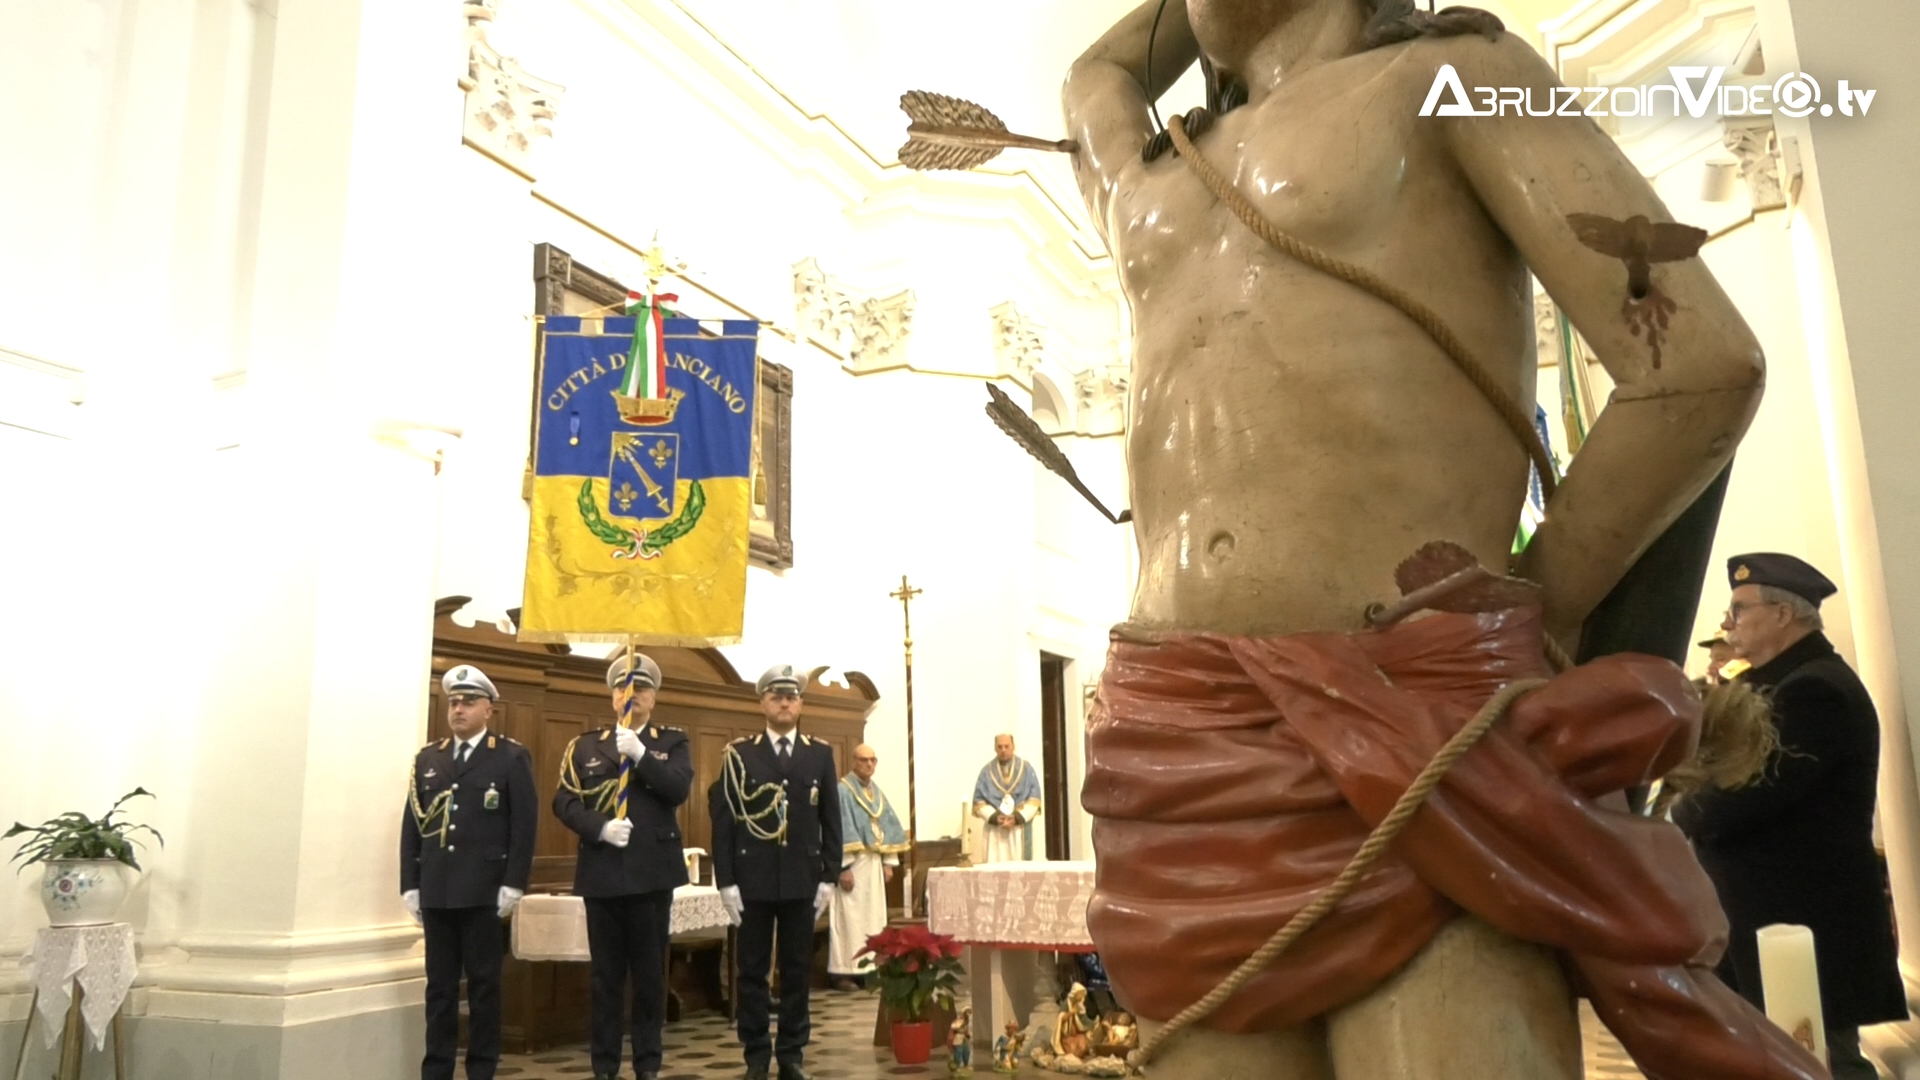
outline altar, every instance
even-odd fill
[[[1037,861],[935,869],[928,873],[929,929],[950,936],[969,947],[968,969],[974,1014],[974,1042],[989,1046],[1009,1019],[1030,1030],[1040,1021],[1050,1026],[1060,991],[1053,964],[1041,961],[1041,953],[1089,953],[1095,951],[1086,922],[1086,908],[1094,888],[1093,861]]]
[[[584,900],[574,895],[530,894],[521,900],[514,913],[511,930],[511,951],[517,959],[536,961],[587,962],[589,957]],[[719,930],[722,937],[729,920],[716,887],[691,884],[675,888],[669,932],[676,937],[688,937]]]

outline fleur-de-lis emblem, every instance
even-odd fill
[[[674,454],[665,439],[657,441],[648,452],[657,468],[664,468],[668,459]]]
[[[613,492],[614,499],[623,513],[628,510],[640,493],[628,482],[623,480],[619,488]]]

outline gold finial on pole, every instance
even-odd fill
[[[908,918],[913,917],[916,905],[913,873],[917,847],[917,810],[914,741],[913,660],[910,608],[912,599],[924,591],[910,585],[907,575],[903,574],[899,588],[888,595],[901,601],[903,612],[903,643],[905,663],[905,700],[907,731],[908,803],[909,809],[908,838],[909,842],[903,886],[903,897]]]

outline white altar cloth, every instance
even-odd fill
[[[1091,952],[1093,946],[1086,920],[1086,909],[1094,887],[1093,861],[1043,861],[992,864],[967,868],[936,868],[928,871],[929,929],[972,945],[1071,952]]]
[[[124,922],[98,925],[42,928],[21,962],[38,997],[46,1048],[54,1047],[62,1034],[76,981],[84,993],[80,1012],[97,1051],[104,1049],[108,1027],[124,1001],[138,972],[133,926]]]
[[[569,895],[527,894],[515,909],[512,924],[512,951],[518,959],[533,961],[587,962],[590,958],[583,898]],[[676,935],[728,926],[728,917],[715,887],[689,884],[675,889],[669,932]]]

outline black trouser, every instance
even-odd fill
[[[660,1071],[662,1063],[662,1029],[665,1013],[665,966],[669,940],[673,893],[672,889],[623,896],[584,899],[591,963],[591,1062],[595,1075],[611,1076],[619,1073],[622,1047],[622,1004],[630,975],[632,984],[631,1033],[635,1074]]]
[[[737,1031],[748,1067],[765,1067],[772,1056],[782,1064],[801,1065],[810,1034],[809,996],[816,915],[812,898],[800,900],[769,902],[745,901],[741,925],[737,931],[738,979]],[[781,994],[777,1042],[769,1042],[769,971],[772,959],[777,925]]]
[[[450,1080],[454,1076],[459,1024],[459,983],[464,969],[469,1015],[466,1073],[467,1080],[493,1080],[500,1055],[501,1019],[500,989],[504,939],[503,927],[495,905],[467,908],[422,908],[426,953],[426,1050],[421,1069],[422,1080]]]
[[[1858,1028],[1827,1028],[1826,1033],[1830,1074],[1834,1080],[1875,1080],[1879,1075],[1872,1064],[1863,1055],[1859,1046]]]

